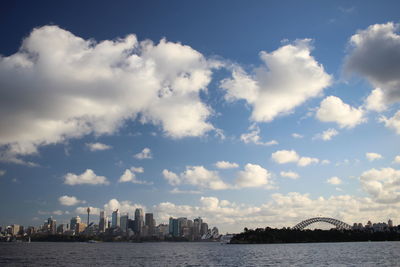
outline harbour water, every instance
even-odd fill
[[[244,245],[222,245],[218,243],[198,243],[176,242],[147,243],[33,243],[0,243],[0,266],[400,266],[400,242],[376,242],[330,243],[278,244]]]

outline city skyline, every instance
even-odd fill
[[[127,213],[145,219],[145,213],[152,213],[156,222],[168,223],[170,217],[202,218],[222,232],[239,232],[244,228],[292,226],[305,219],[320,216],[338,219],[347,222],[400,220],[400,65],[399,3],[395,1],[334,1],[330,2],[302,1],[295,7],[291,1],[254,1],[245,4],[240,1],[170,1],[125,1],[111,7],[107,3],[94,1],[79,3],[42,1],[38,2],[6,1],[1,10],[0,34],[6,38],[0,44],[0,203],[0,225],[36,225],[51,215],[60,223],[79,215],[85,223],[88,213],[99,222],[101,210],[108,216],[118,209],[114,223]]]

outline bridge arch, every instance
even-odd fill
[[[323,222],[331,224],[335,226],[339,229],[344,229],[348,230],[352,227],[348,224],[344,222],[333,218],[323,217],[316,217],[314,218],[310,218],[299,223],[294,226],[293,229],[303,230],[306,227],[311,224],[319,222]]]

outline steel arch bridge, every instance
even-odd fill
[[[351,228],[352,227],[348,224],[339,220],[333,218],[323,217],[316,217],[314,218],[310,218],[299,223],[294,226],[293,229],[303,230],[306,227],[311,224],[319,222],[323,222],[331,224],[335,226],[339,229],[343,229],[350,230]]]

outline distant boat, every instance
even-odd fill
[[[98,241],[94,240],[88,240],[87,243],[98,243]]]

